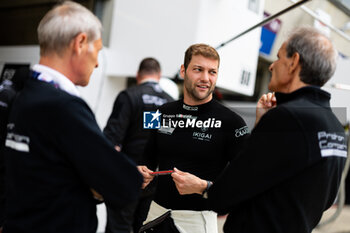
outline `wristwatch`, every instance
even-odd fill
[[[207,181],[207,186],[203,193],[202,194],[203,198],[207,199],[208,197],[208,192],[209,188],[213,185],[213,182],[211,181]]]

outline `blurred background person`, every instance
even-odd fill
[[[14,76],[10,79],[5,79],[0,85],[0,231],[1,233],[2,226],[5,220],[5,184],[4,177],[5,173],[4,160],[4,152],[7,129],[8,118],[12,103],[18,91],[22,89],[24,83],[27,78],[25,74],[28,73],[28,68],[22,68],[15,72]]]
[[[163,104],[174,100],[160,87],[159,83],[161,76],[161,68],[159,62],[154,58],[149,57],[142,60],[140,64],[136,77],[137,85],[120,92],[115,101],[112,112],[104,129],[104,133],[114,146],[116,150],[124,152],[131,159],[137,164],[144,160],[143,155],[144,148],[151,131],[148,129],[143,129],[143,119],[145,111],[154,111]],[[142,225],[143,221],[146,219],[150,204],[152,200],[154,191],[154,185],[149,185],[142,192],[139,200],[131,205],[121,210],[114,210],[107,205],[107,219],[106,232],[112,233],[130,232],[132,227],[133,232],[137,233]]]

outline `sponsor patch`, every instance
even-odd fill
[[[335,156],[347,158],[347,147],[344,136],[336,134],[337,133],[331,133],[323,131],[321,131],[317,133],[319,143],[320,151],[322,157],[326,157]]]
[[[18,151],[23,152],[29,152],[29,144],[30,140],[29,137],[16,134],[12,133],[8,133],[7,136],[5,143],[5,146]]]
[[[245,126],[241,128],[235,130],[235,136],[236,138],[241,137],[249,133],[249,129],[248,126]]]

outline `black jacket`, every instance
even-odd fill
[[[4,176],[5,168],[4,165],[4,151],[5,141],[7,130],[7,126],[9,114],[13,100],[15,99],[16,95],[22,88],[25,82],[28,78],[30,74],[29,68],[21,68],[16,71],[12,79],[10,80],[4,80],[0,85],[0,228],[4,222],[5,216],[4,217],[5,209],[5,199]]]
[[[12,82],[9,80],[5,80],[0,86],[0,227],[1,227],[4,221],[5,198],[4,175],[5,170],[4,163],[4,149],[7,123],[9,111],[11,104],[16,94],[16,91],[14,87]]]
[[[220,213],[229,213],[224,228],[224,232],[247,233],[310,233],[318,223],[324,210],[330,207],[336,198],[343,168],[345,163],[347,151],[346,141],[343,127],[332,112],[329,104],[330,96],[327,92],[315,87],[306,87],[289,94],[276,93],[277,101],[277,107],[266,113],[252,132],[246,148],[230,165],[225,172],[209,190],[209,200],[211,208]]]
[[[4,233],[21,232],[45,233],[64,232],[78,232],[95,233],[97,225],[96,208],[96,202],[91,193],[90,188],[94,189],[102,195],[107,204],[116,208],[121,208],[137,199],[139,194],[142,178],[135,166],[126,156],[116,151],[99,128],[92,112],[86,103],[81,99],[56,88],[51,84],[32,79],[27,81],[26,85],[15,100],[10,115],[5,154],[7,199],[6,200],[7,209]]]
[[[150,129],[143,129],[143,116],[145,111],[155,111],[157,108],[165,103],[173,101],[172,97],[162,90],[158,83],[154,82],[146,82],[127,89],[121,92],[117,97],[114,103],[113,109],[106,126],[104,129],[104,133],[109,140],[115,145],[121,146],[123,152],[128,155],[132,160],[138,164],[143,160],[142,156],[145,145],[150,134]]]
[[[159,165],[159,170],[169,170],[175,167],[181,170],[195,175],[202,179],[214,181],[227,165],[230,160],[235,157],[240,149],[241,149],[248,134],[248,128],[241,117],[215,100],[209,102],[201,105],[191,106],[184,104],[183,99],[175,102],[169,103],[164,105],[159,109],[162,114],[162,126],[158,131],[154,130],[149,140],[145,149],[145,163],[149,168],[154,169]],[[170,175],[158,176],[158,182],[155,197],[155,201],[162,206],[166,208],[181,210],[193,210],[197,211],[208,210],[207,201],[200,194],[180,195],[177,190],[175,184]]]

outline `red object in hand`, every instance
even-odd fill
[[[155,176],[160,175],[168,175],[174,172],[174,170],[166,170],[164,171],[158,171],[150,173],[150,174]]]

